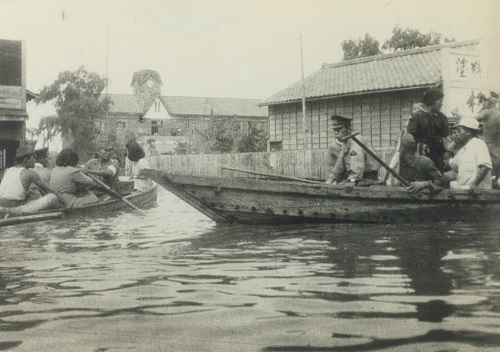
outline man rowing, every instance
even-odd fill
[[[106,139],[97,141],[98,154],[98,158],[89,160],[84,166],[82,170],[85,174],[92,175],[96,176],[99,180],[112,187],[117,183],[119,174],[119,170],[120,166],[118,160],[111,158],[111,153],[113,152],[113,148],[110,141]]]
[[[46,185],[42,180],[40,176],[33,168],[35,165],[35,153],[34,148],[28,145],[17,148],[15,159],[15,166],[7,169],[0,184],[0,207],[9,208],[12,212],[21,213],[28,213],[43,210],[57,208],[66,203],[59,193],[55,192]],[[29,187],[33,184],[45,194],[45,195],[37,199],[33,199],[28,196]]]
[[[341,148],[340,153],[334,163],[330,160],[330,172],[326,181],[327,184],[336,184],[342,182],[348,182],[354,185],[360,185],[360,180],[369,180],[366,184],[378,182],[378,165],[360,145],[350,139],[342,141],[342,138],[348,136],[352,131],[351,125],[352,123],[352,118],[339,115],[334,115],[331,117],[335,139],[334,143],[340,144]],[[363,137],[358,134],[357,139],[363,144]],[[334,156],[330,152],[331,160]]]

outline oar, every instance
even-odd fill
[[[136,206],[122,196],[117,192],[107,185],[95,177],[89,174],[87,176],[94,180],[94,182],[104,189],[110,194],[130,207],[135,210],[141,211],[141,209]]]
[[[245,170],[228,167],[222,166],[221,165],[221,169],[223,169],[241,172],[258,175],[270,177],[281,178],[279,179],[298,181],[302,182],[320,184],[324,184],[323,182],[319,182],[306,179],[278,175],[272,174],[263,173]]]
[[[405,186],[409,186],[409,183],[403,178],[394,170],[381,159],[373,152],[359,140],[355,137],[360,133],[356,132],[339,139],[343,142],[349,139],[351,139],[355,142],[363,149],[372,157],[378,162],[389,172]]]
[[[0,227],[12,225],[22,224],[23,223],[39,221],[55,219],[63,217],[63,212],[52,212],[52,213],[32,215],[15,216],[8,218],[0,220]]]

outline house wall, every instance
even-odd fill
[[[393,146],[410,117],[413,103],[421,100],[424,89],[379,93],[333,98],[306,102],[306,149],[325,149],[334,139],[330,118],[334,114],[338,114],[353,117],[353,131],[361,133],[365,139],[374,147],[388,147]],[[284,104],[269,105],[269,124],[270,146],[271,150],[291,150],[304,149],[302,106],[300,102]]]
[[[12,166],[14,162],[15,152],[17,147],[25,143],[27,113],[26,108],[26,47],[25,42],[21,41],[5,40],[0,40],[0,179],[5,168]]]

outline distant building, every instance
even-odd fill
[[[26,109],[26,103],[27,99],[33,98],[33,94],[26,90],[26,46],[24,41],[4,40],[0,40],[0,179],[3,175],[4,170],[14,164],[15,152],[18,147],[25,144],[26,140],[26,123],[28,116]]]
[[[216,118],[227,118],[239,125],[239,129],[242,135],[247,133],[250,125],[268,132],[268,108],[258,106],[259,99],[217,98],[199,97],[161,96],[162,81],[158,73],[152,70],[145,70],[134,73],[132,81],[133,94],[109,94],[112,103],[108,113],[108,118],[97,122],[97,128],[104,134],[116,134],[118,142],[123,145],[128,137],[133,135],[138,139],[145,141],[150,137],[162,140],[164,145],[172,145],[168,141],[171,136],[172,141],[181,139],[203,143],[207,139],[206,130],[210,120]]]
[[[334,64],[324,64],[322,68],[305,79],[306,101],[306,149],[325,149],[334,139],[329,117],[336,113],[353,117],[353,129],[363,135],[373,147],[387,147],[393,145],[410,116],[413,103],[421,101],[422,94],[430,86],[440,86],[445,92],[443,112],[448,115],[454,107],[467,103],[471,110],[476,109],[474,100],[478,93],[490,90],[481,80],[481,73],[479,55],[475,50],[480,40],[463,41],[345,61]],[[297,82],[261,102],[261,106],[269,106],[270,150],[295,150],[304,148],[302,105],[302,82]]]

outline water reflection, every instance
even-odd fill
[[[0,350],[12,348],[22,351],[39,350],[58,351],[66,340],[77,350],[142,350],[341,351],[363,351],[396,348],[427,350],[427,343],[444,344],[439,349],[458,350],[460,345],[492,347],[499,344],[500,292],[499,237],[493,224],[470,227],[463,225],[454,226],[324,225],[266,227],[234,226],[217,226],[201,215],[163,194],[168,202],[143,214],[124,212],[108,219],[75,218],[64,221],[19,227],[2,233],[0,251]]]

